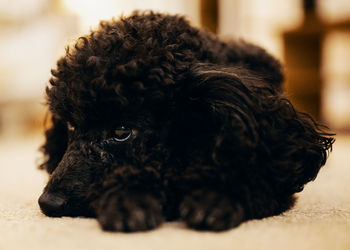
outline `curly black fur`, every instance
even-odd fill
[[[223,230],[234,227],[247,220],[280,214],[294,204],[293,194],[302,190],[304,185],[315,178],[319,170],[325,163],[334,139],[306,114],[296,111],[282,93],[283,74],[279,62],[261,48],[242,41],[225,42],[210,34],[192,27],[181,17],[148,12],[135,14],[119,20],[102,21],[98,29],[78,39],[75,45],[67,48],[66,53],[58,62],[46,91],[53,125],[46,133],[46,142],[42,148],[47,160],[40,166],[50,172],[50,179],[39,201],[42,211],[49,216],[96,216],[103,229],[114,231],[135,231],[155,228],[164,220],[183,219],[190,227],[202,230]],[[122,125],[133,130],[133,135],[122,143],[116,139],[116,129]]]

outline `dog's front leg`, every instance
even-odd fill
[[[229,173],[225,173],[224,171],[214,164],[205,164],[208,160],[202,163],[190,162],[187,167],[183,171],[174,185],[178,188],[177,193],[182,193],[182,199],[180,200],[178,208],[181,219],[186,223],[188,227],[199,230],[218,231],[226,230],[237,226],[242,222],[246,220],[246,211],[238,194],[233,192],[232,187],[232,178],[229,178]]]
[[[265,192],[262,187],[253,188],[248,186],[243,186],[235,188],[235,192],[229,193],[217,190],[214,188],[210,189],[206,188],[199,188],[185,195],[180,207],[180,213],[182,218],[188,226],[199,230],[220,231],[236,227],[241,224],[241,223],[251,219],[259,219],[270,216],[277,215],[289,209],[294,203],[295,199],[293,196],[275,197]]]
[[[163,221],[163,215],[162,211],[163,201],[163,196],[159,184],[159,177],[157,173],[152,167],[138,168],[128,165],[126,166],[119,166],[115,168],[113,172],[108,174],[108,178],[104,181],[103,186],[104,192],[93,204],[98,221],[103,229],[109,231],[120,231],[124,232],[143,231],[155,228]]]
[[[180,205],[180,214],[182,218],[188,226],[199,230],[220,231],[229,229],[237,226],[244,220],[245,216],[244,210],[241,204],[235,201],[227,195],[222,192],[210,190],[203,188],[189,193],[186,195]]]

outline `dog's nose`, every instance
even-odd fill
[[[61,196],[54,194],[46,192],[44,192],[39,198],[38,202],[40,207],[44,214],[55,217],[62,216],[67,202],[66,199]]]

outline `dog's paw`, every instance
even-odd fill
[[[200,190],[198,190],[186,196],[183,201],[180,205],[180,212],[181,216],[185,222],[189,227],[194,228],[199,230],[203,230],[220,231],[229,229],[238,226],[244,219],[244,213],[243,209],[241,205],[237,203],[233,203],[231,199],[225,195],[215,192]]]
[[[143,231],[149,230],[155,228],[160,225],[163,219],[162,212],[162,207],[160,201],[152,195],[146,194],[124,193],[120,194],[107,195],[106,199],[100,201],[100,205],[97,212],[97,218],[103,230],[110,231],[128,232]]]

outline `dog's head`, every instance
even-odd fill
[[[181,17],[149,13],[143,15],[136,14],[118,21],[101,22],[98,30],[78,39],[75,45],[67,48],[66,53],[57,63],[57,68],[53,70],[49,85],[46,90],[48,103],[52,118],[53,126],[46,133],[47,141],[43,148],[47,160],[42,166],[52,175],[39,201],[42,210],[48,215],[56,216],[65,215],[81,215],[90,214],[89,204],[102,189],[108,188],[108,181],[103,178],[116,168],[122,166],[129,166],[137,168],[164,164],[170,156],[170,148],[176,148],[179,141],[186,146],[192,135],[204,133],[200,128],[196,128],[191,121],[200,120],[195,123],[207,122],[205,117],[194,112],[192,117],[190,109],[195,108],[175,101],[182,98],[179,83],[183,82],[191,64],[201,56],[198,30],[193,28]],[[187,149],[182,146],[178,149],[182,155]],[[174,122],[174,113],[180,119]],[[211,128],[208,123],[202,127]],[[186,125],[182,123],[188,118]]]
[[[247,166],[272,175],[268,177],[277,186],[287,183],[280,189],[290,193],[300,190],[305,183],[316,176],[319,169],[324,163],[332,141],[318,132],[314,123],[305,116],[297,113],[276,87],[266,82],[264,78],[253,71],[234,66],[226,67],[216,63],[209,51],[205,51],[197,30],[189,26],[182,18],[152,14],[148,16],[136,15],[122,21],[102,22],[98,30],[78,40],[58,62],[46,91],[53,123],[53,127],[46,132],[47,142],[42,148],[48,158],[42,166],[52,175],[39,201],[44,213],[51,216],[92,214],[91,205],[96,197],[116,181],[107,179],[113,171],[121,171],[125,166],[137,173],[141,169],[160,169],[165,166],[180,168],[188,164],[210,164],[220,166],[234,166],[238,173],[246,172]],[[284,176],[289,176],[290,180],[286,181]]]

